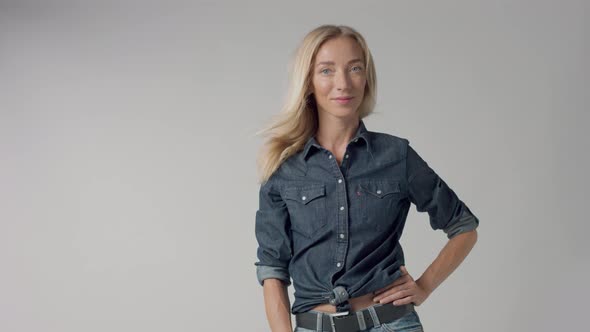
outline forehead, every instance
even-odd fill
[[[351,59],[358,58],[363,59],[363,52],[360,46],[355,40],[350,37],[338,37],[325,41],[319,48],[315,58],[315,62],[325,61],[346,62]]]

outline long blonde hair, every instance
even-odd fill
[[[308,33],[296,50],[289,67],[289,90],[281,112],[274,116],[271,124],[256,134],[265,134],[270,136],[260,150],[257,161],[260,182],[266,182],[285,160],[302,149],[309,138],[316,134],[318,126],[318,112],[314,96],[310,93],[311,77],[311,67],[318,50],[325,41],[334,38],[344,36],[354,39],[362,49],[364,57],[366,72],[366,83],[364,97],[358,109],[360,120],[372,113],[376,100],[376,72],[372,56],[365,40],[361,34],[351,27],[343,25],[321,25]]]

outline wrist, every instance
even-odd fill
[[[416,284],[424,291],[429,295],[432,293],[434,289],[421,277],[416,280]]]

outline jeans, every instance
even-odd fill
[[[419,317],[416,311],[413,311],[397,319],[389,322],[383,323],[382,322],[380,326],[371,328],[364,331],[369,332],[422,332],[424,331]],[[307,329],[299,327],[295,327],[294,332],[316,332],[313,330]]]

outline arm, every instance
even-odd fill
[[[290,311],[290,303],[287,291],[287,285],[278,279],[266,279],[263,286],[266,314],[268,322],[272,332],[291,332],[292,330]]]
[[[403,265],[401,268],[403,275],[392,284],[375,292],[377,296],[373,297],[375,302],[386,303],[393,302],[394,305],[400,305],[409,303],[413,303],[417,306],[423,303],[438,286],[457,268],[472,249],[477,240],[477,232],[475,229],[470,231],[459,234],[450,239],[434,261],[426,270],[418,280],[414,280]]]
[[[420,288],[421,288],[429,295],[459,266],[474,246],[477,240],[477,232],[474,228],[474,230],[462,233],[450,239],[441,251],[437,257],[430,265],[422,275],[416,282]]]
[[[259,194],[259,207],[256,213],[255,233],[259,245],[257,251],[258,260],[255,264],[258,282],[263,288],[265,307],[268,322],[272,332],[292,332],[290,305],[287,289],[291,282],[288,268],[292,255],[290,225],[288,210],[278,191],[273,187],[273,182],[269,181],[261,186]]]
[[[410,201],[415,204],[418,212],[428,212],[431,226],[434,230],[441,229],[446,233],[449,240],[437,257],[419,279],[415,281],[403,265],[401,269],[403,275],[393,283],[375,292],[376,296],[373,300],[383,303],[404,304],[413,302],[416,306],[420,305],[461,263],[473,247],[477,240],[477,234],[476,229],[479,224],[479,220],[470,210],[464,202],[460,200],[456,194],[412,148],[408,145],[407,156],[407,181]]]

